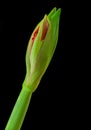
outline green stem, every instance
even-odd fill
[[[6,130],[20,130],[21,127],[25,116],[29,105],[30,100],[32,95],[30,91],[27,87],[23,87],[18,98],[13,110],[10,117],[5,129]]]

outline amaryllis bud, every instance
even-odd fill
[[[34,92],[38,85],[41,79],[49,64],[51,60],[55,50],[57,44],[58,38],[59,28],[59,24],[61,9],[58,9],[57,12],[55,7],[49,14],[50,15],[45,15],[41,22],[37,25],[33,32],[29,41],[29,42],[26,54],[26,76],[24,81],[23,86],[27,86],[32,92]]]

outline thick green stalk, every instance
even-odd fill
[[[13,110],[10,117],[6,127],[5,130],[20,130],[21,127],[25,116],[28,108],[29,104],[32,94],[28,88],[27,87],[23,87],[18,98]]]

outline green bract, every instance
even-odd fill
[[[59,29],[59,24],[61,9],[58,9],[57,12],[55,7],[49,14],[50,15],[45,15],[41,22],[37,25],[33,32],[29,41],[29,42],[26,54],[26,76],[23,84],[24,88],[25,86],[27,87],[33,92],[35,91],[41,79],[49,64],[51,60],[55,50],[57,44]]]

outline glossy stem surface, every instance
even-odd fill
[[[23,87],[20,93],[15,105],[10,117],[5,129],[6,130],[20,130],[21,127],[25,117],[29,104],[30,100],[32,95],[30,91],[27,87]]]

